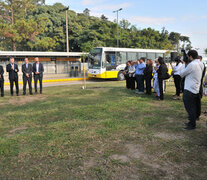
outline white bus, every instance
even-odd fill
[[[167,50],[163,50],[143,49],[121,48],[103,47],[102,47],[97,47],[92,50],[89,54],[88,59],[89,64],[88,73],[88,77],[95,78],[110,79],[125,80],[124,76],[123,71],[126,65],[126,62],[131,60],[136,62],[139,58],[143,57],[154,60],[160,56],[166,59],[166,58],[170,58],[170,52],[172,51]]]

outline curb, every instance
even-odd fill
[[[66,79],[57,79],[45,80],[41,81],[44,83],[53,82],[57,82],[72,81],[80,81],[85,79],[83,78],[68,78]],[[3,84],[5,85],[10,85],[10,82],[6,82],[6,83]],[[23,81],[20,81],[19,84],[23,84]],[[86,80],[92,79],[90,78],[86,78]],[[34,81],[31,82],[34,83]]]

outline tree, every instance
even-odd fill
[[[130,29],[128,28],[132,25],[131,24],[128,20],[124,19],[120,21],[120,27],[126,30],[126,29]]]
[[[205,54],[207,55],[207,47],[205,50]]]
[[[90,16],[90,11],[87,7],[83,12],[84,15],[86,16]]]
[[[61,11],[66,7],[60,3],[57,3],[51,6],[49,5],[41,5],[42,0],[4,0],[0,2],[0,50],[12,50],[10,49],[41,51],[66,51],[66,41],[65,12]],[[90,16],[89,15],[90,10],[86,8],[85,14],[83,13],[79,13],[69,10],[68,13],[69,35],[70,51],[78,52],[79,51],[84,51],[88,52],[93,48],[99,46],[113,47],[116,46],[117,26],[116,21],[114,22],[109,21],[103,14],[101,18]],[[138,29],[127,20],[123,19],[119,25],[119,33],[120,47],[133,48],[167,49],[171,50],[180,48],[180,44],[186,48],[190,48],[190,41],[189,37],[182,36],[176,32],[172,32],[170,33],[164,28],[160,31],[150,28],[142,29]],[[12,7],[16,9],[13,12],[13,19],[11,16],[11,5],[7,6],[9,1],[13,2]],[[19,2],[23,8],[18,8],[21,6],[16,2]],[[14,20],[13,25],[11,22],[12,19]],[[27,4],[28,2],[32,2],[32,4]],[[25,11],[21,10],[25,8]]]
[[[179,51],[179,43],[181,34],[180,33],[172,32],[169,34],[169,38],[168,38],[174,46],[177,51]]]
[[[0,24],[0,33],[1,37],[6,38],[3,40],[8,41],[12,42],[12,50],[16,52],[17,46],[17,44],[22,42],[24,40],[30,40],[34,39],[35,36],[44,31],[43,25],[41,19],[35,20],[31,17],[26,18],[27,14],[28,11],[32,11],[33,10],[35,6],[33,0],[21,0],[23,1],[15,0],[5,0],[1,1],[0,6],[1,16],[3,20]]]
[[[104,21],[108,21],[108,19],[103,13],[101,16],[101,20]]]

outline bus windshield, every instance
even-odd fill
[[[96,48],[92,50],[89,55],[88,60],[89,64],[89,68],[94,69],[100,69],[101,67],[102,52],[102,49],[100,48]]]

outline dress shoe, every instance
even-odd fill
[[[182,123],[186,126],[190,126],[190,122],[187,123],[186,121],[185,123]]]
[[[193,130],[197,128],[193,126],[188,126],[182,129],[188,131],[189,130]]]

